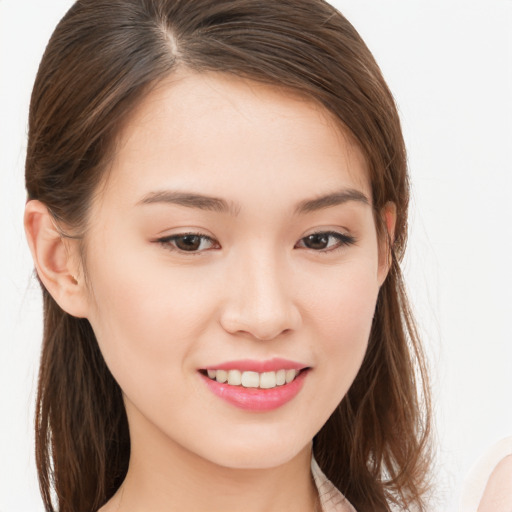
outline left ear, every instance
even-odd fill
[[[382,223],[386,231],[380,234],[379,247],[379,257],[378,280],[380,287],[384,282],[392,265],[392,247],[395,237],[395,229],[397,217],[396,208],[396,204],[393,202],[387,202],[380,212]]]

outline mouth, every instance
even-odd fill
[[[212,367],[200,369],[199,374],[209,390],[224,401],[240,409],[255,412],[262,412],[274,410],[293,400],[300,392],[311,369],[310,367],[280,359],[275,359],[266,362],[248,361],[241,361],[222,364],[218,367]]]
[[[220,369],[216,369],[200,370],[201,373],[210,379],[217,382],[217,383],[246,388],[272,389],[281,386],[292,383],[300,374],[309,368],[297,369],[283,369],[285,368],[274,371],[259,372],[253,371],[243,371],[239,369],[232,369],[228,370]]]

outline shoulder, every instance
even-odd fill
[[[461,497],[459,512],[508,512],[512,510],[512,436],[502,440],[490,448],[472,468],[465,482]]]
[[[508,512],[512,510],[512,454],[509,454],[498,463],[491,474],[484,491],[478,510],[480,512]]]

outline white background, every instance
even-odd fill
[[[456,511],[461,482],[474,462],[498,439],[512,434],[512,227],[512,0],[461,1],[453,0],[340,0],[333,2],[357,28],[378,60],[398,103],[408,146],[413,188],[409,252],[404,267],[420,327],[431,360],[438,443],[437,494],[436,511]],[[24,202],[23,172],[29,95],[39,60],[53,28],[70,5],[71,0],[0,0],[0,459],[0,512],[42,511],[33,461],[32,420],[42,322],[40,293],[32,274],[32,265],[21,228]]]

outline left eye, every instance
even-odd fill
[[[182,234],[165,237],[158,240],[158,242],[174,250],[185,252],[199,252],[215,248],[217,244],[213,239],[205,235],[191,233],[187,234]]]
[[[355,243],[355,239],[351,236],[336,232],[317,232],[309,235],[301,239],[296,245],[296,247],[310,249],[316,251],[329,251],[345,246],[351,245]]]

